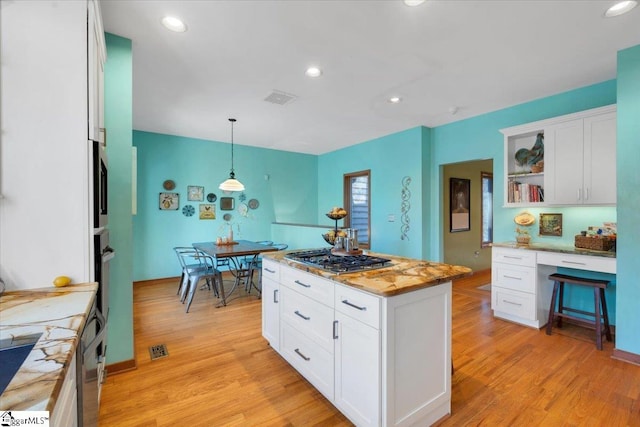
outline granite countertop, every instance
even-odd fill
[[[470,275],[473,271],[467,267],[446,264],[376,253],[369,253],[370,255],[383,257],[391,260],[391,266],[378,269],[339,274],[319,268],[306,265],[284,258],[287,253],[300,251],[283,251],[263,253],[262,256],[297,269],[311,273],[331,280],[346,285],[374,294],[387,297],[409,292],[450,281],[462,277]]]
[[[616,258],[616,251],[601,251],[588,249],[578,248],[574,246],[564,245],[557,245],[545,243],[538,243],[520,244],[513,242],[492,243],[492,247],[500,247],[516,249],[530,250],[551,252],[564,253],[576,255],[581,255],[596,256],[610,258]]]
[[[11,339],[37,334],[42,334],[29,355],[4,392],[0,396],[0,411],[15,410],[52,411],[54,407],[77,346],[79,332],[83,329],[94,300],[98,286],[96,283],[85,283],[59,288],[53,287],[5,292],[0,298],[0,339]]]

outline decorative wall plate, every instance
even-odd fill
[[[161,192],[159,195],[159,210],[177,210],[179,207],[179,193]]]
[[[185,205],[183,208],[182,212],[185,216],[189,217],[195,214],[195,208],[191,205]]]
[[[226,221],[230,221],[232,219],[232,215],[230,213],[226,213],[223,215],[223,219]]]
[[[209,201],[211,203],[215,202],[217,199],[217,198],[216,194],[212,193],[209,193],[207,196],[207,201]]]
[[[257,209],[259,206],[259,201],[256,199],[250,199],[248,202],[248,207],[251,209]]]
[[[519,225],[523,226],[527,226],[532,225],[535,221],[535,217],[530,213],[525,211],[520,213],[514,217],[514,222]]]
[[[247,204],[243,203],[240,203],[237,209],[239,214],[244,217],[246,217],[248,214],[248,208]]]
[[[189,186],[187,187],[188,195],[188,200],[191,201],[203,201],[204,195],[204,187],[202,186]]]
[[[176,186],[174,181],[172,180],[165,180],[163,183],[163,188],[166,190],[170,191],[174,189],[175,189]]]

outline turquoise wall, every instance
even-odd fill
[[[228,177],[230,168],[231,144],[190,138],[135,131],[133,137],[138,159],[137,214],[133,221],[135,237],[134,247],[135,259],[133,277],[134,281],[177,276],[178,262],[172,248],[176,246],[189,246],[195,242],[215,240],[217,236],[227,236],[229,224],[234,226],[234,238],[258,241],[271,239],[271,223],[277,222],[315,223],[317,216],[317,156],[265,149],[234,144],[234,167],[237,179],[245,185],[245,201],[256,198],[260,206],[243,217],[237,210],[220,211],[220,196],[234,197],[236,209],[240,203],[240,193],[224,194],[217,186]],[[180,203],[178,210],[159,210],[159,193],[164,192],[163,181],[172,179],[176,184],[175,192],[179,193]],[[207,193],[213,193],[218,197],[215,202],[216,220],[201,220],[198,215],[199,205],[206,202]],[[187,201],[187,186],[204,186],[205,201]],[[190,217],[183,215],[182,210],[187,203],[195,208],[196,214]],[[233,216],[229,223],[222,218],[225,212]]]
[[[640,254],[640,199],[638,190],[640,185],[640,45],[619,52],[617,65],[618,75],[617,94],[618,98],[617,159],[617,198],[619,238],[617,242],[617,275],[618,281],[617,298],[618,308],[616,313],[617,331],[615,348],[640,355],[640,281],[638,277],[638,254]]]
[[[109,171],[108,180],[109,197],[108,201],[109,213],[110,246],[115,248],[116,256],[110,263],[110,304],[108,334],[107,359],[109,364],[133,359],[133,309],[132,272],[134,257],[132,224],[131,220],[132,198],[132,48],[130,40],[106,33],[107,53],[107,61],[105,67],[105,125],[107,129],[107,151]]]
[[[325,215],[333,206],[343,206],[343,174],[369,169],[371,173],[371,251],[422,258],[422,247],[423,225],[421,212],[423,201],[423,163],[424,128],[418,127],[369,141],[319,156],[318,161],[318,206],[317,221],[321,224],[332,224]],[[411,193],[410,202],[411,208],[408,213],[410,224],[408,239],[401,240],[401,202],[402,180],[406,175],[412,179],[408,188]],[[389,215],[395,215],[395,222],[388,221]]]

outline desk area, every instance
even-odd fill
[[[546,324],[549,316],[549,306],[553,289],[553,282],[548,279],[549,275],[558,272],[558,267],[584,271],[586,273],[594,272],[612,274],[616,274],[616,263],[615,252],[607,252],[579,249],[573,247],[542,244],[519,245],[514,242],[494,243],[492,251],[492,308],[496,317],[539,329]]]

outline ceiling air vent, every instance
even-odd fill
[[[280,91],[275,90],[267,96],[264,100],[268,102],[280,105],[284,105],[290,103],[296,99],[295,95],[285,93]]]

